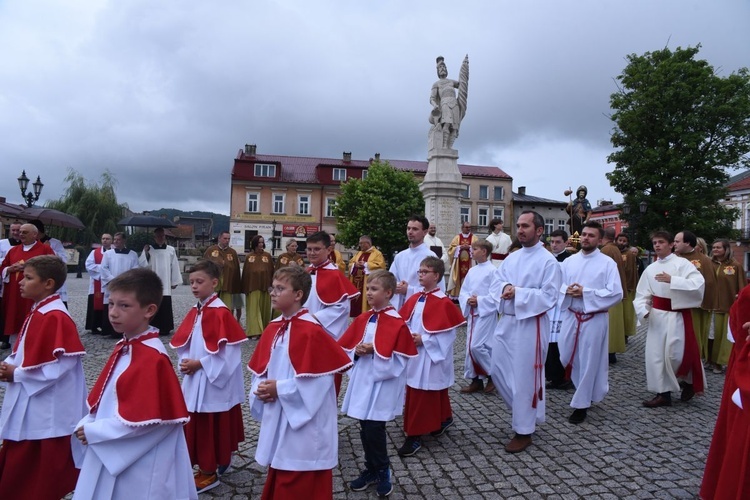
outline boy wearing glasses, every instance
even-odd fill
[[[438,281],[442,279],[444,272],[444,262],[436,257],[427,257],[421,261],[417,274],[422,291],[410,296],[399,312],[408,325],[417,348],[417,356],[411,359],[407,367],[407,383],[404,412],[404,430],[407,436],[404,444],[398,451],[399,456],[405,457],[414,455],[421,447],[422,435],[429,433],[433,436],[440,436],[454,423],[447,389],[454,384],[453,347],[457,327],[467,323],[454,303],[438,288]]]
[[[272,305],[282,315],[269,322],[248,365],[253,377],[249,402],[252,416],[261,422],[255,457],[260,465],[270,467],[261,499],[290,498],[332,499],[333,494],[332,470],[338,463],[337,406],[333,375],[349,368],[353,364],[343,350],[302,305],[307,301],[312,283],[311,277],[300,267],[292,266],[276,270],[270,292]]]

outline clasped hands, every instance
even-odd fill
[[[579,298],[583,296],[583,286],[577,283],[572,283],[574,284],[569,285],[566,290],[566,295],[568,295],[575,298]]]
[[[2,362],[0,365],[0,381],[7,382],[13,382],[14,378],[14,373],[16,366],[12,364],[6,362]]]
[[[261,402],[266,403],[274,402],[278,398],[277,389],[277,384],[276,380],[265,380],[260,382],[257,389],[254,394]]]

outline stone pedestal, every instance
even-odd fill
[[[428,153],[428,166],[424,181],[419,185],[425,201],[425,214],[431,223],[435,224],[437,229],[437,235],[446,246],[460,230],[460,195],[466,189],[466,184],[462,182],[462,178],[457,166],[458,154],[457,150],[444,148],[433,148]]]

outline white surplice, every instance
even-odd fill
[[[354,367],[348,371],[349,379],[346,393],[342,405],[341,412],[353,418],[360,420],[389,421],[402,414],[403,410],[406,380],[406,369],[408,358],[394,352],[389,359],[384,359],[376,354],[361,356],[354,362]],[[376,321],[368,321],[362,343],[373,343],[377,326]],[[398,318],[398,313],[394,310],[390,310],[384,313]],[[353,360],[354,350],[349,353]],[[377,319],[374,314],[370,320]]]
[[[492,359],[491,349],[492,338],[498,319],[498,314],[495,301],[489,296],[489,290],[493,274],[496,268],[491,261],[486,261],[471,268],[465,277],[458,300],[462,313],[467,320],[466,348],[464,378],[471,379],[477,377],[473,362],[477,363],[489,374],[491,369]],[[468,306],[467,300],[473,296],[477,296],[477,307]],[[487,378],[481,374],[482,379]]]
[[[667,258],[657,260],[645,269],[638,283],[634,305],[639,322],[648,315],[648,327],[645,352],[647,387],[649,391],[659,393],[680,391],[679,382],[675,374],[682,362],[685,345],[685,327],[681,312],[653,309],[651,305],[654,296],[670,299],[673,310],[699,308],[703,300],[705,281],[702,275],[690,261],[671,253]],[[657,282],[655,276],[663,272],[668,273],[671,277],[671,283]],[[687,377],[686,381],[692,384],[692,377]]]
[[[102,287],[104,295],[103,302],[108,305],[109,299],[109,292],[107,288],[107,284],[119,275],[128,270],[138,268],[139,266],[137,253],[131,250],[126,253],[117,253],[113,248],[103,253],[102,261],[100,267]]]
[[[149,257],[147,258],[145,251],[141,253],[138,262],[141,267],[149,268],[155,272],[161,280],[163,285],[163,295],[171,297],[172,287],[182,284],[183,282],[175,249],[168,244],[165,249],[151,248],[149,252]]]
[[[561,272],[558,263],[540,242],[532,247],[524,247],[510,254],[494,272],[489,294],[496,303],[496,307],[501,316],[494,334],[491,377],[496,388],[512,412],[512,429],[519,434],[532,434],[537,424],[545,421],[544,369],[549,333],[549,319],[546,313],[556,304],[561,280]],[[508,300],[501,299],[503,289],[508,285],[515,286],[515,298]],[[536,408],[532,407],[534,400],[541,390],[543,397],[536,402]],[[539,363],[538,355],[541,355],[541,366],[536,370],[534,365]]]
[[[406,281],[409,286],[405,294],[394,294],[391,300],[391,304],[397,311],[401,309],[407,299],[422,289],[419,283],[417,272],[422,260],[427,257],[437,257],[435,253],[431,251],[427,244],[423,243],[415,248],[409,247],[397,253],[390,267],[389,271],[395,275],[397,282]],[[438,286],[441,290],[445,291],[444,279],[441,277],[438,282]]]
[[[344,333],[349,323],[351,302],[349,297],[345,295],[343,289],[341,298],[338,302],[331,304],[324,304],[320,299],[317,293],[317,273],[311,276],[312,284],[308,298],[303,306],[314,316],[327,332],[334,340],[338,340]],[[323,269],[340,271],[337,266],[329,262]]]
[[[562,301],[560,309],[561,327],[558,343],[561,363],[565,367],[573,357],[571,378],[576,389],[569,406],[579,409],[589,408],[592,402],[602,402],[608,391],[608,355],[609,319],[607,311],[622,300],[623,291],[620,283],[617,263],[596,249],[588,255],[581,251],[561,262],[562,282],[560,289]],[[566,294],[567,286],[576,283],[583,287],[583,296],[574,298]],[[576,313],[584,320],[579,324]]]

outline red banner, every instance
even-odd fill
[[[304,225],[284,224],[282,227],[282,237],[290,237],[305,238],[309,235],[319,231],[319,226],[315,225]]]

